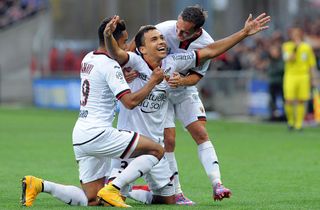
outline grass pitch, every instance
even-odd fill
[[[255,123],[244,123],[221,120],[217,121],[209,121],[207,127],[210,137],[214,144],[219,158],[221,173],[224,184],[232,190],[233,194],[232,198],[217,202],[212,201],[212,190],[206,175],[198,159],[196,146],[189,134],[178,125],[177,132],[177,138],[176,155],[179,165],[182,187],[186,195],[198,204],[196,206],[188,207],[159,205],[147,206],[129,200],[128,203],[135,208],[144,209],[180,209],[184,208],[197,209],[314,209],[320,209],[320,127],[307,128],[302,132],[288,132],[285,124]],[[71,136],[72,130],[78,113],[71,111],[62,111],[42,110],[31,108],[5,108],[1,107],[0,114],[0,209],[21,209],[19,201],[21,193],[20,179],[25,175],[34,175],[42,178],[60,183],[79,186],[77,166],[73,154]],[[41,193],[31,209],[80,209],[80,207],[71,207],[55,199],[49,195]],[[101,209],[101,207],[93,207],[89,209]]]

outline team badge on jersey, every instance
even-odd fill
[[[121,84],[125,83],[124,76],[121,70],[117,70],[116,74],[116,78],[118,79]]]
[[[124,78],[122,73],[119,71],[117,71],[116,74],[116,78],[120,80],[124,80],[122,79]]]

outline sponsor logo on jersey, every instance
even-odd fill
[[[156,90],[152,92],[151,92],[145,100],[139,104],[141,111],[145,113],[151,113],[156,112],[161,109],[164,103],[167,99],[167,95],[165,90]]]
[[[172,58],[173,56],[173,60],[177,61],[180,60],[193,60],[194,58],[194,54],[189,53],[187,54],[175,54],[177,55],[173,54]]]

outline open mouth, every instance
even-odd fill
[[[161,47],[157,48],[157,51],[164,52],[168,51],[167,50],[167,48],[165,47]]]

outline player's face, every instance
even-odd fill
[[[144,56],[150,56],[158,60],[161,59],[165,58],[167,55],[167,45],[163,35],[157,30],[150,30],[144,34],[144,40],[145,38],[144,45],[140,49]]]
[[[121,36],[117,41],[118,45],[121,49],[125,50],[127,49],[128,33],[126,30],[124,31],[123,31]]]
[[[188,22],[183,20],[182,17],[179,16],[176,25],[176,32],[177,36],[180,41],[184,41],[189,39],[193,37],[195,34],[196,30],[194,28],[194,23]]]

